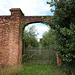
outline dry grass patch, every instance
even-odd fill
[[[18,71],[18,67],[16,66],[11,66],[13,67],[8,67],[0,68],[0,75],[16,75],[17,71]]]

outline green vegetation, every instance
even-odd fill
[[[42,63],[40,62],[49,63],[47,62],[51,63],[54,59],[55,61],[53,62],[56,62],[56,52],[55,51],[48,48],[44,48],[46,47],[42,48],[34,48],[30,49],[30,48],[26,50],[25,49],[25,53],[22,58],[22,62],[25,63],[30,61],[33,62],[39,62]]]
[[[20,68],[18,68],[18,72],[17,75],[64,75],[66,74],[62,73],[62,71],[56,67],[51,64],[37,63],[27,63],[22,65],[24,66]]]
[[[64,73],[56,66],[52,64],[46,63],[26,63],[22,65],[20,64],[19,63],[18,68],[17,66],[11,67],[6,67],[2,69],[0,67],[0,75],[65,75],[65,73]]]
[[[55,8],[55,10],[51,10],[53,13],[54,11],[54,16],[51,17],[52,21],[50,21],[49,17],[48,20],[45,22],[43,23],[50,25],[51,29],[50,28],[49,32],[44,33],[43,37],[40,41],[41,45],[40,43],[41,46],[39,46],[39,44],[36,39],[37,38],[35,38],[37,34],[35,34],[34,27],[29,28],[29,31],[24,30],[23,35],[23,51],[22,49],[23,53],[22,51],[23,55],[24,53],[23,58],[23,62],[27,61],[29,57],[28,56],[24,54],[25,52],[24,50],[28,48],[30,48],[30,49],[34,47],[45,47],[50,48],[57,51],[57,52],[61,59],[62,63],[62,65],[58,68],[55,64],[56,62],[55,60],[55,63],[51,64],[45,63],[46,64],[42,63],[29,63],[29,62],[22,64],[24,65],[19,68],[18,69],[17,75],[65,75],[64,73],[65,71],[66,75],[75,75],[75,71],[74,73],[75,69],[75,9],[74,11],[75,7],[75,1],[73,0],[51,0],[51,2],[46,2],[51,5],[50,6],[50,7],[54,6]],[[3,72],[0,70],[3,75],[4,73],[4,69]],[[14,75],[17,73],[12,74]],[[7,68],[6,72],[8,70]],[[61,68],[62,70],[62,71],[60,70]],[[9,31],[10,33],[10,28]],[[45,56],[44,53],[43,55]],[[45,53],[46,55],[46,52]]]
[[[44,47],[49,48],[54,50],[54,48],[56,44],[55,37],[54,30],[50,29],[49,31],[44,33],[43,35],[42,42],[41,40],[42,47]]]
[[[56,50],[61,59],[62,63],[63,64],[59,67],[61,68],[65,68],[64,70],[67,75],[75,75],[75,71],[74,73],[75,69],[75,9],[74,11],[75,7],[75,1],[73,0],[51,0],[51,2],[46,2],[51,5],[49,6],[51,7],[55,7],[55,10],[50,10],[55,13],[54,14],[51,18],[52,20],[51,22],[49,17],[47,21],[45,21],[43,20],[45,24],[50,25],[51,29],[51,30],[43,35],[43,37],[40,42],[41,42],[42,45],[40,46],[51,48],[54,50]]]
[[[24,55],[24,50],[28,48],[30,48],[30,49],[34,47],[38,47],[39,45],[38,41],[36,39],[37,34],[35,33],[36,31],[34,26],[30,27],[28,30],[24,30],[23,33],[23,52],[22,52]]]
[[[49,21],[45,23],[48,24],[49,24],[52,29],[54,29],[55,37],[57,45],[56,48],[57,52],[61,58],[62,62],[62,65],[66,67],[64,68],[67,68],[68,72],[67,71],[67,75],[75,75],[75,71],[74,73],[75,67],[75,9],[74,11],[75,7],[75,0],[51,0],[51,2],[47,2],[49,5],[50,3],[51,8],[53,5],[55,8],[56,9],[51,11],[54,12],[54,16],[52,16],[52,22]]]

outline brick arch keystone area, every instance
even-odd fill
[[[12,8],[11,10],[10,8],[11,15],[7,16],[0,16],[0,66],[2,66],[2,67],[6,65],[12,65],[10,66],[16,65],[20,62],[18,61],[21,61],[22,57],[22,39],[21,35],[22,27],[23,29],[24,25],[27,25],[33,23],[42,23],[42,17],[43,17],[46,22],[47,17],[51,17],[52,16],[24,16],[24,15],[20,8]]]

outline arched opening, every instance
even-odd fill
[[[24,59],[25,58],[27,59],[24,61],[34,61],[32,62],[36,61],[35,62],[39,61],[44,62],[49,62],[55,57],[52,57],[56,54],[55,53],[52,49],[52,52],[48,47],[44,46],[42,46],[42,42],[41,41],[43,38],[44,33],[49,32],[50,28],[50,26],[40,23],[30,23],[32,24],[28,24],[23,27],[23,34],[22,43],[23,41],[22,45],[23,43],[22,55],[25,55]],[[36,34],[39,33],[38,35]],[[36,35],[38,36],[35,36]],[[27,44],[28,43],[30,44]]]

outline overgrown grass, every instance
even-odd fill
[[[18,67],[16,66],[12,66],[14,67],[8,67],[0,68],[0,75],[16,75],[18,70]]]
[[[23,64],[23,66],[19,68],[18,67],[18,71],[17,75],[65,75],[61,70],[51,64],[41,63],[25,63],[27,64]]]
[[[0,69],[0,75],[66,75],[53,63],[54,64],[50,63],[52,64],[46,63],[38,63],[30,62],[26,62],[28,63],[24,63],[22,66],[20,63],[20,66],[19,64],[17,68],[17,66],[11,67],[6,67],[2,69]]]

